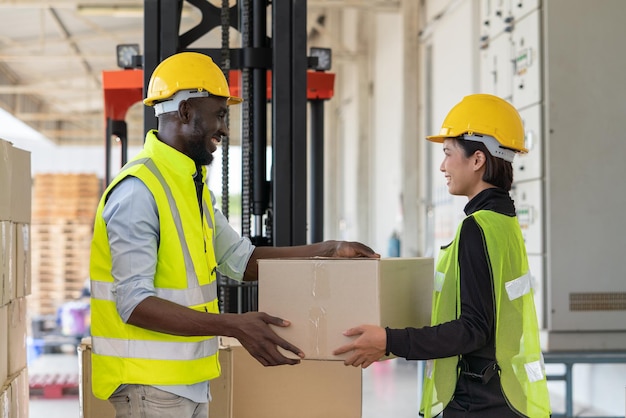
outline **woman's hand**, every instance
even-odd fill
[[[349,357],[344,362],[345,365],[366,368],[370,365],[384,356],[385,354],[387,340],[385,328],[373,325],[362,325],[357,327],[349,329],[343,333],[346,336],[358,336],[354,341],[335,350],[332,354],[338,355],[350,353]]]

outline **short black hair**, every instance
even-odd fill
[[[465,140],[461,137],[455,138],[460,147],[464,150],[464,153],[467,158],[471,157],[476,151],[482,151],[486,158],[485,167],[485,171],[483,175],[482,180],[497,187],[501,188],[507,191],[507,192],[511,190],[513,179],[513,172],[512,163],[501,158],[493,156],[482,142]]]

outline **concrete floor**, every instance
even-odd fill
[[[419,401],[421,388],[419,384],[422,362],[411,362],[400,359],[395,359],[383,362],[376,363],[363,371],[363,405],[362,418],[378,418],[382,417],[405,418],[418,418]],[[68,397],[61,399],[50,399],[31,398],[29,402],[29,418],[79,418],[80,414],[78,397]],[[78,356],[70,354],[45,354],[32,361],[29,365],[29,374],[44,373],[78,373]],[[559,382],[550,382],[552,408],[555,413],[562,413],[564,409],[564,399],[552,390]],[[575,405],[574,416],[590,416],[607,415],[602,411],[597,411],[589,407]]]
[[[79,405],[79,400],[77,396],[75,397],[67,397],[59,399],[49,399],[35,398],[31,397],[29,401],[29,418],[77,418],[80,416]],[[45,354],[31,361],[28,367],[29,377],[38,373],[64,373],[78,374],[78,356],[71,354]]]

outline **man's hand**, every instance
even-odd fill
[[[369,247],[359,242],[339,241],[326,241],[323,243],[329,246],[327,256],[330,257],[353,258],[380,258],[380,255],[376,253]]]
[[[380,255],[376,253],[369,247],[361,243],[357,242],[339,241],[330,240],[322,242],[306,245],[283,247],[257,246],[254,250],[248,262],[244,275],[244,280],[249,281],[258,280],[258,271],[257,260],[262,259],[284,258],[305,257],[330,257],[353,258],[380,258]]]
[[[359,336],[356,340],[333,351],[333,355],[339,355],[351,352],[351,354],[344,362],[345,366],[353,365],[351,366],[366,368],[370,365],[384,356],[386,348],[386,333],[385,329],[374,325],[363,325],[347,330],[343,334],[347,336]]]
[[[277,317],[271,316],[263,312],[249,312],[244,314],[222,314],[229,316],[228,320],[233,328],[233,335],[252,356],[264,366],[291,365],[298,364],[301,360],[287,358],[279,352],[277,346],[294,353],[304,359],[304,354],[301,350],[280,337],[270,328],[269,324],[284,327],[289,326],[290,322]]]

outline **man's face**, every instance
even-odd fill
[[[190,122],[190,128],[187,133],[186,144],[186,154],[191,158],[199,165],[210,165],[213,159],[213,153],[217,150],[217,145],[221,140],[222,136],[228,135],[228,129],[226,125],[226,117],[228,109],[226,103],[226,98],[213,96],[205,98],[200,98],[190,99],[189,102],[193,109],[193,116]]]

